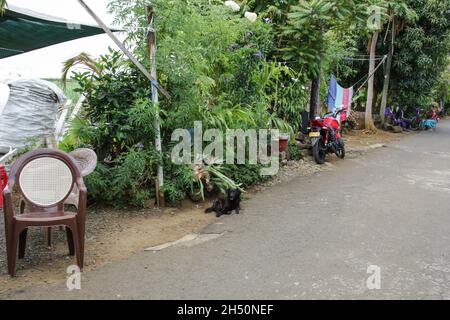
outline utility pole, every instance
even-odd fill
[[[151,81],[151,97],[154,108],[157,110],[154,125],[156,134],[155,141],[155,146],[157,151],[161,156],[161,161],[162,159],[161,127],[159,120],[159,100],[157,86],[157,74],[156,51],[157,51],[156,44],[156,33],[154,27],[154,12],[152,6],[147,6],[146,9],[147,13],[148,27],[147,33],[148,37],[149,50],[149,54],[151,63],[151,75],[154,80]],[[159,207],[165,207],[165,199],[163,187],[164,187],[164,175],[163,168],[161,164],[159,164],[158,167],[156,186],[157,196],[157,203]]]

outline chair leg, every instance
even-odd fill
[[[74,256],[75,255],[75,251],[74,242],[73,234],[72,230],[68,227],[66,227],[67,243],[68,241],[69,254],[70,256]]]
[[[47,245],[48,247],[52,247],[52,227],[47,227]]]
[[[15,277],[16,273],[16,269],[17,251],[18,242],[20,234],[22,230],[20,230],[15,226],[12,231],[11,237],[10,240],[11,242],[9,247],[8,262],[8,270],[9,274],[11,277]]]
[[[80,263],[82,267],[84,264],[84,251],[85,233],[85,222],[83,221],[77,220],[78,232],[78,240],[80,244]]]
[[[85,238],[85,226],[83,225],[78,225],[78,232],[79,248],[79,254],[80,260],[79,264],[81,269],[83,269],[84,263],[84,256]]]
[[[7,262],[7,266],[8,274],[11,275],[11,270],[12,260],[11,255],[12,249],[12,240],[14,233],[13,227],[11,231],[10,229],[9,231],[6,235],[6,244]]]
[[[81,250],[80,245],[77,223],[75,222],[67,227],[71,229],[72,236],[72,240],[74,245],[74,249],[76,257],[77,264],[81,271],[83,268],[83,258],[81,254]]]
[[[19,252],[18,257],[19,259],[23,259],[25,257],[26,245],[27,237],[27,233],[28,229],[26,228],[20,233],[19,240]]]

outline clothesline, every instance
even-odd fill
[[[381,62],[378,65],[371,74],[369,74],[365,82],[356,90],[354,94],[356,95],[365,85],[374,75],[379,68],[384,64],[387,58],[387,55],[385,55]],[[365,78],[365,75],[364,77],[354,84],[353,86],[355,86]]]
[[[357,85],[365,79],[367,80],[361,85],[354,93],[355,95],[361,90],[368,81],[375,73],[385,62],[387,58],[386,54],[381,60],[381,61],[376,67],[372,73],[373,74],[367,75],[365,75],[351,86],[351,87],[355,87]],[[367,76],[367,79],[366,78]]]
[[[379,61],[384,59],[382,57],[378,58],[370,59],[372,58],[355,58],[347,57],[343,57],[340,59],[351,61]]]
[[[379,64],[375,68],[372,72],[366,75],[359,80],[352,86],[348,88],[345,88],[340,85],[334,75],[331,76],[327,102],[330,111],[332,111],[338,107],[343,107],[346,112],[345,114],[340,113],[341,121],[345,120],[349,115],[351,110],[351,105],[356,99],[355,97],[357,94],[374,75],[377,70],[383,65],[387,58],[386,55]],[[354,87],[365,79],[366,79],[362,85],[354,92]]]

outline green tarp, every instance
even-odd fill
[[[102,29],[98,27],[73,23],[66,20],[45,15],[25,9],[12,6],[8,6],[3,16],[0,16],[0,59],[31,51],[52,45],[76,39],[103,33]]]

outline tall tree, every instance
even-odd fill
[[[376,61],[376,51],[379,34],[382,29],[383,24],[387,21],[386,8],[387,10],[387,2],[384,0],[369,0],[366,4],[366,9],[369,16],[366,25],[369,37],[368,43],[369,55],[369,74],[366,105],[365,112],[365,126],[366,130],[375,130],[375,126],[372,113],[374,101],[374,85]]]
[[[283,32],[286,44],[282,49],[284,52],[284,58],[298,68],[306,71],[312,80],[310,114],[314,117],[317,113],[317,109],[319,98],[323,60],[327,45],[324,35],[331,30],[348,30],[362,20],[360,8],[355,0],[315,0],[307,1],[301,0],[298,5],[291,7],[288,16],[288,20]]]
[[[372,113],[373,104],[374,96],[374,76],[375,72],[376,52],[376,48],[379,35],[379,31],[376,31],[371,35],[369,45],[370,49],[369,50],[370,54],[369,69],[369,74],[367,94],[367,98],[365,112],[365,130],[374,130],[375,128]]]
[[[380,116],[382,124],[384,126],[385,118],[385,112],[387,104],[390,82],[392,65],[395,49],[395,44],[396,36],[400,34],[404,27],[406,22],[413,21],[417,19],[417,14],[403,1],[389,1],[388,6],[389,23],[386,32],[386,36],[390,29],[391,35],[388,47],[388,56],[386,64],[386,69],[383,86],[382,96],[382,100],[380,108]]]
[[[435,96],[435,90],[436,84],[447,67],[447,58],[450,51],[450,2],[435,0],[392,0],[387,1],[389,17],[395,18],[395,40],[392,44],[392,34],[388,34],[392,28],[393,22],[389,23],[389,19],[382,21],[383,27],[378,40],[377,51],[378,56],[385,55],[389,52],[393,52],[389,84],[384,77],[388,74],[389,62],[385,67],[386,73],[378,72],[374,75],[374,92],[384,92],[385,99],[382,99],[382,107],[379,114],[384,115],[383,106],[387,104],[408,106],[412,108],[418,106],[427,106]],[[344,77],[343,81],[352,82],[357,81],[367,73],[367,67],[356,60],[344,65],[354,69],[355,73]],[[356,36],[356,47],[359,55],[368,54],[367,33],[363,36]]]
[[[450,50],[450,1],[434,0],[404,0],[412,10],[416,13],[418,18],[413,21],[406,22],[403,31],[396,38],[395,44],[396,48],[393,61],[390,87],[391,99],[393,103],[411,106],[427,106],[434,97],[435,89],[447,67],[447,60]]]

